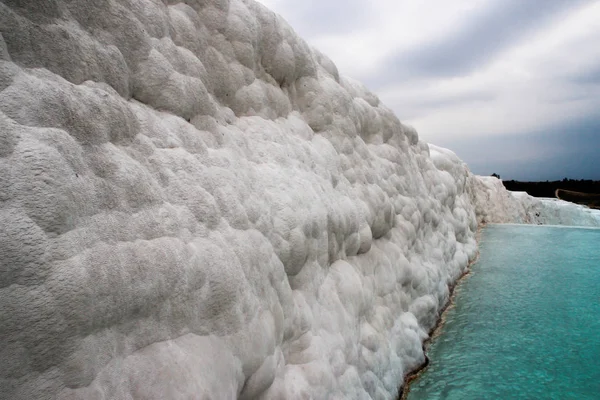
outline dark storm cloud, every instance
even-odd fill
[[[600,114],[581,121],[564,123],[543,131],[492,136],[486,136],[484,132],[480,137],[464,140],[452,139],[450,143],[440,143],[453,149],[469,166],[472,172],[482,175],[497,173],[504,179],[529,180],[558,180],[567,177],[573,179],[600,179]]]
[[[402,80],[412,77],[419,77],[423,78],[434,77],[464,76],[489,62],[500,52],[520,40],[524,36],[567,9],[575,8],[589,1],[581,0],[547,0],[543,1],[533,0],[497,0],[480,12],[470,17],[464,25],[452,35],[437,40],[413,50],[400,52],[392,56],[384,63],[385,67],[380,76],[385,76],[388,82]],[[377,82],[379,86],[384,82]]]

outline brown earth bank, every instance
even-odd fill
[[[559,199],[575,203],[580,204],[586,205],[591,208],[596,208],[600,209],[600,194],[586,193],[566,190],[560,189],[555,190],[555,196]]]

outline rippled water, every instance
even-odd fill
[[[449,311],[441,336],[435,339],[429,350],[430,365],[426,372],[411,385],[409,399],[600,399],[600,229],[587,229],[514,225],[493,225],[487,227],[482,234],[480,260],[472,267],[472,273],[457,289],[454,308]]]

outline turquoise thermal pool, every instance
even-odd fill
[[[411,384],[408,399],[596,399],[600,398],[600,229],[586,229],[566,227],[543,227],[519,225],[490,225],[482,232],[480,260],[472,267],[472,273],[457,288],[454,307],[449,310],[440,336],[434,340],[428,352],[430,364],[427,370]]]

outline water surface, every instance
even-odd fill
[[[440,336],[434,340],[429,350],[430,366],[420,378],[412,383],[408,399],[600,399],[600,229],[589,229],[516,225],[489,225],[482,233],[479,261],[472,267],[472,274],[458,286],[455,301],[455,307],[448,311],[446,323]]]

